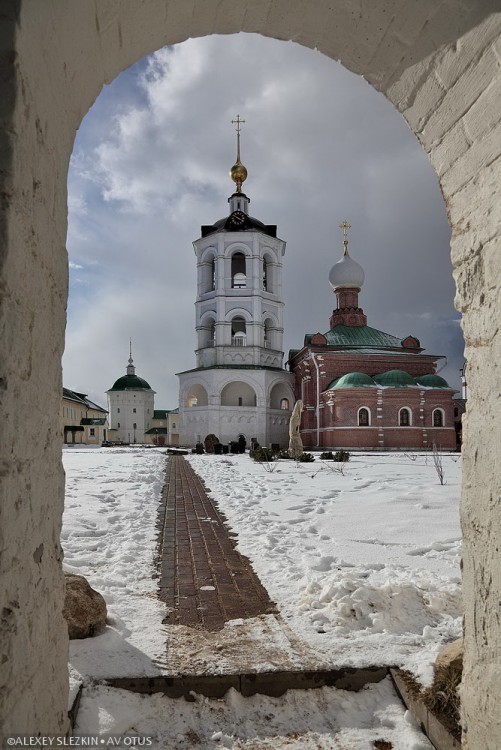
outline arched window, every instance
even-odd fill
[[[211,291],[216,289],[216,260],[214,256],[211,260],[210,266],[209,287]]]
[[[246,287],[246,261],[245,256],[242,252],[237,252],[232,255],[231,262],[231,269],[232,287],[237,289]]]
[[[405,407],[399,410],[399,426],[410,426],[411,424],[411,410]]]
[[[272,348],[271,335],[271,321],[267,318],[264,323],[264,347],[267,348]]]
[[[246,322],[244,318],[240,316],[238,316],[232,319],[232,345],[237,346],[246,346]]]
[[[358,414],[358,425],[361,426],[369,426],[370,424],[370,413],[368,409],[364,407],[363,407],[359,409]]]
[[[434,409],[432,416],[432,421],[433,427],[443,427],[444,425],[444,415],[442,409],[436,408],[438,409]]]
[[[213,254],[205,258],[200,269],[201,292],[205,294],[215,290],[216,288],[216,256]]]
[[[208,346],[212,347],[215,346],[215,337],[216,333],[215,322],[214,320],[211,320],[209,327],[208,336]]]
[[[266,291],[268,290],[268,264],[266,258],[264,258],[263,261],[263,269],[262,278],[263,286],[263,290]]]
[[[280,409],[285,410],[290,410],[290,403],[288,398],[282,398],[280,402]]]

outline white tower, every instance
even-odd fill
[[[197,338],[196,369],[180,374],[180,443],[190,445],[214,432],[223,444],[244,435],[248,443],[255,437],[261,445],[276,443],[286,446],[288,439],[288,422],[293,405],[293,376],[283,369],[283,335],[282,258],[285,252],[285,242],[276,236],[276,225],[266,225],[249,215],[249,198],[240,190],[248,172],[240,160],[240,126],[243,121],[237,115],[237,160],[230,173],[237,189],[228,200],[231,213],[211,226],[202,226],[201,237],[193,243],[197,261],[196,334]]]
[[[107,392],[110,429],[110,439],[126,443],[143,443],[145,433],[149,428],[154,416],[154,392],[146,381],[136,375],[130,345],[130,355],[125,375],[119,378]]]

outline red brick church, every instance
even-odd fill
[[[389,450],[431,450],[435,443],[441,450],[454,450],[456,446],[453,397],[454,391],[443,378],[436,374],[438,361],[443,357],[423,353],[419,340],[412,336],[401,339],[368,326],[366,316],[358,303],[358,296],[365,278],[363,268],[349,256],[347,231],[351,226],[345,221],[340,225],[344,232],[344,255],[330,270],[329,281],[336,296],[337,306],[330,319],[330,330],[325,333],[306,334],[302,349],[289,352],[289,366],[295,377],[295,397],[304,403],[301,433],[304,446],[314,448]]]

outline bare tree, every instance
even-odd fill
[[[445,483],[443,464],[443,457],[439,450],[439,449],[435,443],[433,443],[433,460],[436,472],[439,479],[441,485],[444,485]]]

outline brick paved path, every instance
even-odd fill
[[[168,460],[167,479],[159,522],[162,531],[160,549],[161,564],[159,597],[171,608],[165,622],[213,630],[221,629],[228,620],[252,617],[277,611],[252,568],[249,560],[236,551],[234,542],[227,527],[225,518],[208,496],[202,482],[185,459],[181,456],[171,456]]]

